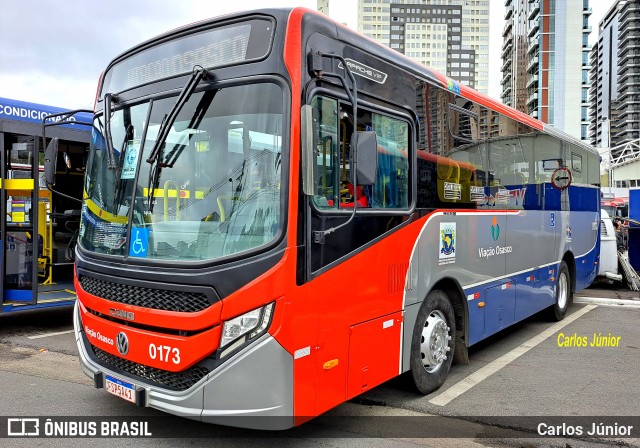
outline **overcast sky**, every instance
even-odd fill
[[[304,6],[315,9],[317,0],[61,0],[0,0],[0,97],[67,108],[92,108],[99,76],[111,59],[134,45],[171,29],[204,19],[231,12],[263,7]],[[490,95],[496,98],[500,95],[499,81],[501,34],[504,24],[504,0],[491,0],[490,65],[497,73],[491,73]],[[357,30],[357,0],[331,0],[330,13],[333,18]],[[615,0],[591,0],[593,11],[590,21],[592,28],[591,41],[595,41],[599,21]]]

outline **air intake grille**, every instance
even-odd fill
[[[198,312],[210,306],[211,304],[206,294],[195,292],[166,290],[162,289],[155,289],[112,282],[86,276],[79,276],[79,281],[83,290],[97,297],[116,302],[140,307],[147,308],[170,311],[187,312]]]
[[[187,370],[180,372],[171,372],[139,364],[113,355],[91,345],[92,350],[97,358],[103,366],[129,374],[161,385],[169,389],[180,391],[188,389],[209,373],[209,369],[199,366],[194,366]]]
[[[601,219],[600,226],[601,237],[608,236],[608,232],[604,221],[602,220]]]

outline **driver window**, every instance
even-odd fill
[[[317,96],[311,102],[317,118],[316,137],[315,195],[312,202],[319,209],[324,210],[353,208],[355,199],[359,208],[388,209],[407,209],[409,204],[409,122],[359,108],[357,122],[359,131],[374,131],[377,136],[378,150],[377,154],[378,168],[374,185],[368,186],[358,186],[354,189],[350,167],[351,153],[351,138],[354,131],[353,112],[351,106],[330,98]]]

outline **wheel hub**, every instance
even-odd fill
[[[431,312],[425,323],[422,333],[420,348],[423,366],[427,372],[432,373],[439,369],[443,363],[447,358],[447,354],[450,350],[449,343],[451,337],[449,334],[450,329],[442,312],[436,310]]]
[[[564,272],[561,272],[559,276],[558,283],[558,308],[563,309],[566,307],[568,300],[568,281],[567,277]]]

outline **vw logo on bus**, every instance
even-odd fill
[[[129,343],[128,338],[124,332],[120,332],[117,336],[116,342],[116,346],[119,353],[123,355],[127,355],[129,348]]]

